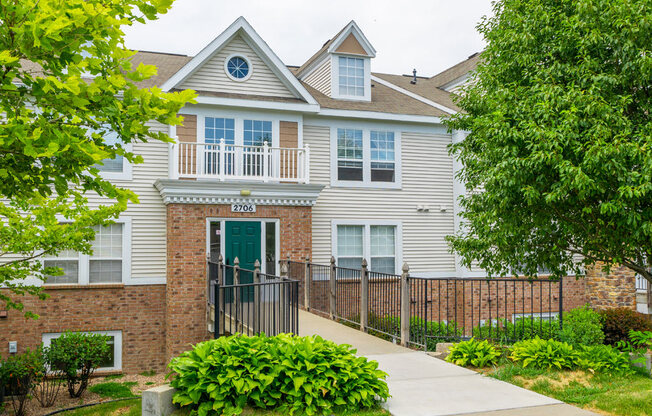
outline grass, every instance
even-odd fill
[[[135,398],[132,400],[128,400],[102,404],[94,406],[90,406],[62,413],[59,415],[72,416],[141,416],[142,411],[140,398]]]
[[[141,376],[150,377],[154,376],[156,375],[156,371],[152,370],[148,370],[140,373]]]
[[[490,376],[499,379],[576,406],[613,415],[641,416],[652,415],[652,378],[640,371],[629,375],[595,374],[584,371],[568,371],[542,370],[530,368],[523,368],[514,364],[507,364],[485,373]]]
[[[92,385],[87,389],[91,392],[95,393],[103,397],[115,399],[120,398],[124,398],[135,397],[131,389],[135,385],[138,383],[134,382],[105,382]]]

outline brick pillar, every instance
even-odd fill
[[[587,270],[586,277],[586,296],[589,303],[596,309],[605,309],[619,307],[624,307],[636,310],[635,272],[623,266],[613,266],[609,274],[605,273],[602,269],[602,264],[599,263]]]

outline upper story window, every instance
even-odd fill
[[[225,72],[232,80],[237,81],[245,81],[251,76],[252,72],[252,68],[251,63],[246,57],[239,55],[232,55],[227,57],[225,61]]]
[[[105,159],[100,163],[93,166],[101,172],[101,176],[106,179],[114,179],[131,180],[131,165],[126,161],[122,155],[117,155],[112,159]],[[106,145],[114,145],[120,143],[121,141],[118,134],[112,131],[104,133],[103,139]],[[128,151],[131,151],[131,144],[123,144],[123,148]],[[98,133],[100,132],[93,131],[93,133]]]
[[[235,144],[235,120],[231,118],[227,118],[205,117],[205,143],[219,143],[221,139],[224,139],[225,144]]]
[[[345,57],[340,56],[339,59],[339,95],[344,96],[348,96],[365,97],[365,80],[364,59],[361,58]]]
[[[350,129],[337,129],[337,168],[338,180],[363,181],[363,159],[362,130]]]
[[[337,128],[332,132],[335,136],[332,152],[336,155],[331,162],[334,167],[331,181],[333,186],[372,187],[395,188],[400,187],[400,173],[399,140],[400,136],[397,132],[380,130],[369,130],[346,128]]]
[[[262,146],[265,141],[270,147],[272,144],[272,121],[250,120],[244,120],[243,143],[246,146]]]

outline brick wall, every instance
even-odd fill
[[[210,336],[207,331],[206,228],[206,218],[274,218],[280,220],[280,258],[285,259],[288,255],[296,259],[302,259],[311,254],[311,207],[269,206],[257,206],[257,213],[231,213],[230,205],[171,204],[167,208],[167,256],[168,260],[166,305],[167,321],[166,358],[170,359],[187,349],[189,345],[205,340]]]
[[[601,309],[620,307],[624,307],[636,310],[635,272],[623,266],[619,266],[612,267],[609,273],[605,273],[602,269],[603,264],[599,263],[587,270],[586,277],[586,292],[588,301],[594,308]]]
[[[5,357],[8,352],[7,346],[9,341],[18,341],[19,352],[23,352],[28,348],[34,348],[42,343],[42,333],[57,333],[67,331],[122,331],[122,367],[124,372],[133,373],[151,369],[164,372],[165,358],[165,285],[127,286],[113,285],[104,287],[90,286],[68,286],[68,288],[47,289],[48,299],[43,301],[31,296],[22,299],[26,309],[37,313],[40,317],[36,319],[25,319],[22,312],[10,310],[7,318],[0,319],[0,353]]]

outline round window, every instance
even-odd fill
[[[232,56],[227,62],[226,67],[228,74],[232,77],[237,80],[242,80],[246,79],[249,75],[251,70],[249,63],[246,59],[240,56]]]

